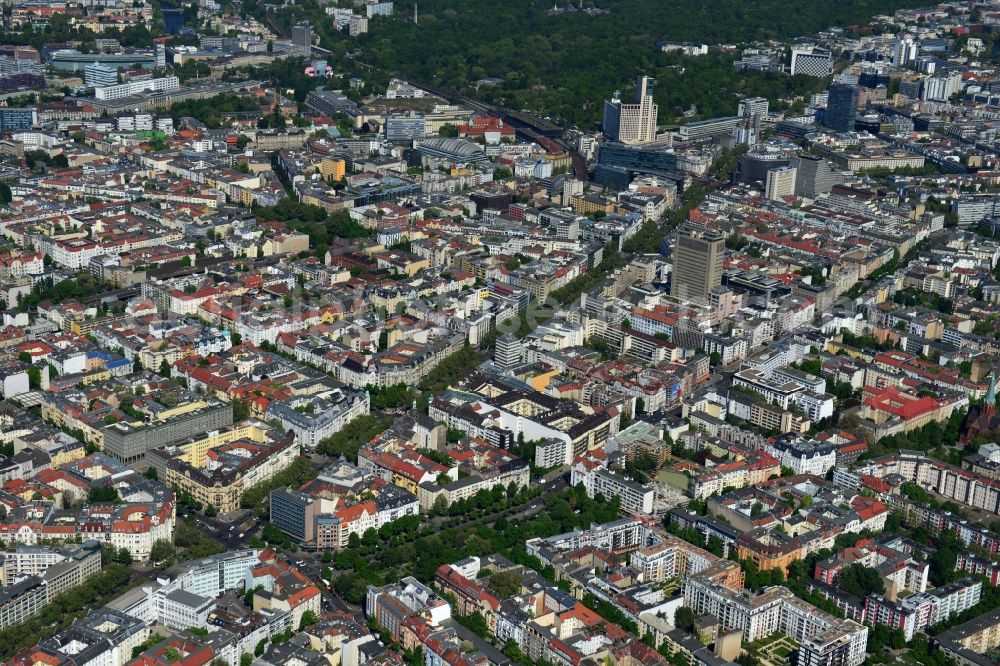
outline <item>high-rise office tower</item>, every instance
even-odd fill
[[[893,54],[893,64],[898,67],[904,67],[912,63],[916,60],[918,53],[918,46],[911,36],[906,36],[898,41],[894,47]]]
[[[737,144],[756,145],[758,135],[752,115],[741,119],[740,124],[734,128],[733,133]]]
[[[829,86],[825,125],[831,129],[838,131],[853,131],[857,114],[858,94],[857,86],[846,84],[834,83]]]
[[[791,166],[796,169],[795,188],[795,196],[813,198],[820,194],[829,192],[833,186],[845,182],[842,172],[833,169],[825,159],[806,153],[792,157]]]
[[[737,144],[756,144],[769,110],[769,101],[762,97],[744,98],[739,102],[737,115],[741,118],[740,124],[734,131]]]
[[[710,291],[721,283],[725,241],[725,237],[722,233],[691,225],[685,225],[677,231],[672,260],[673,266],[671,285],[671,297],[708,305]]]
[[[923,78],[918,76],[912,77],[904,77],[899,80],[899,94],[912,100],[915,100],[921,97],[923,85]]]
[[[828,76],[832,71],[833,58],[831,52],[820,49],[801,48],[792,50],[790,69],[792,75],[799,74],[816,77]]]
[[[307,53],[311,50],[313,39],[313,31],[310,23],[306,22],[302,22],[293,26],[291,30],[291,38],[293,43],[298,49]]]
[[[118,72],[116,68],[106,66],[98,62],[94,62],[86,65],[84,69],[86,86],[95,87],[103,87],[116,85],[118,82]]]
[[[769,200],[779,200],[794,195],[797,171],[795,167],[784,166],[778,168],[772,169],[767,172],[765,192],[765,197]]]
[[[658,105],[654,103],[649,88],[653,79],[641,75],[637,81],[636,103],[623,103],[617,90],[611,100],[605,100],[604,111],[603,130],[612,140],[628,144],[645,143],[653,141],[656,135]]]
[[[961,91],[962,85],[961,72],[943,72],[943,73],[930,77],[924,80],[922,92],[922,98],[926,100],[941,101],[948,101],[953,94]]]
[[[741,117],[752,116],[756,118],[762,118],[766,117],[769,111],[769,102],[767,98],[761,97],[753,97],[740,100],[738,107],[737,115]]]
[[[505,370],[510,369],[520,364],[523,353],[523,344],[521,340],[509,334],[505,334],[497,338],[494,356],[494,365],[501,370]]]

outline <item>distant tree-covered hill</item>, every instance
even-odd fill
[[[617,88],[626,92],[636,74],[644,73],[657,77],[656,96],[661,106],[661,122],[671,122],[692,104],[698,105],[696,118],[734,112],[739,95],[763,94],[773,98],[791,92],[802,94],[817,86],[817,81],[762,74],[735,75],[732,55],[721,53],[699,58],[683,58],[658,52],[654,43],[667,39],[715,44],[791,38],[811,34],[832,26],[862,26],[875,14],[890,14],[900,7],[920,5],[917,0],[840,0],[828,3],[811,0],[584,0],[584,6],[608,10],[607,14],[576,11],[551,12],[554,0],[419,0],[419,25],[412,24],[414,0],[396,0],[394,18],[370,20],[369,33],[355,40],[331,31],[328,20],[313,21],[326,46],[341,54],[360,49],[359,59],[375,67],[454,90],[469,90],[475,81],[489,77],[503,78],[504,85],[494,90],[480,89],[478,96],[513,107],[545,111],[568,123],[592,124],[600,117],[601,101]],[[283,8],[278,20],[291,22],[309,13],[316,0],[305,0],[305,5]],[[557,5],[565,10],[567,0],[558,0]]]

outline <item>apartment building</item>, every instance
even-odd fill
[[[1000,646],[1000,609],[983,614],[969,621],[951,628],[936,637],[936,642],[945,654],[953,658],[957,663],[978,666],[986,666],[991,663],[986,653]]]
[[[788,375],[776,372],[768,375],[759,370],[749,369],[734,373],[732,386],[744,388],[762,396],[767,403],[775,403],[785,410],[798,408],[812,421],[822,420],[833,415],[835,401],[832,395],[815,391],[796,380],[787,379]]]
[[[635,550],[629,555],[629,564],[639,571],[643,582],[660,582],[677,577],[684,579],[697,575],[708,577],[727,587],[742,588],[744,578],[742,569],[738,564],[722,560],[709,552],[671,535],[664,535],[659,543]]]
[[[267,481],[292,464],[301,452],[301,447],[293,432],[280,433],[269,425],[259,421],[247,421],[175,444],[147,451],[146,459],[157,472],[157,477],[169,486],[187,493],[196,500],[208,506],[213,506],[220,514],[238,510],[244,491]]]
[[[966,578],[922,593],[909,596],[897,602],[893,602],[880,596],[872,595],[865,598],[864,608],[866,621],[902,631],[908,641],[912,640],[916,633],[941,622],[978,604],[981,595],[982,581]]]
[[[339,550],[347,547],[352,535],[361,536],[369,529],[378,529],[384,525],[404,517],[418,515],[420,504],[415,494],[364,469],[345,461],[332,464],[320,472],[316,479],[308,482],[299,490],[280,488],[273,490],[270,496],[271,522],[281,530],[301,543],[319,549]]]
[[[994,561],[986,557],[968,552],[962,552],[957,555],[956,570],[966,572],[976,576],[985,577],[988,583],[994,587],[1000,584],[1000,563]]]
[[[151,634],[150,626],[143,620],[117,610],[103,607],[90,610],[86,616],[73,622],[68,628],[58,630],[53,634],[39,641],[36,646],[18,654],[12,661],[22,666],[30,663],[63,664],[72,663],[108,666],[123,666],[131,660],[133,649],[141,645]]]
[[[1000,482],[928,457],[918,452],[901,451],[899,454],[886,456],[873,460],[871,464],[864,468],[865,473],[881,478],[891,474],[897,474],[905,480],[914,483],[954,501],[995,514],[1000,514]]]
[[[720,625],[743,631],[743,641],[749,642],[778,632],[788,635],[800,643],[832,630],[848,638],[850,644],[844,663],[848,666],[857,666],[864,661],[869,629],[853,621],[836,618],[795,597],[790,590],[780,587],[770,587],[757,594],[741,589],[732,589],[696,576],[685,581],[684,604],[699,615],[709,615],[717,618]]]
[[[2,553],[2,584],[8,587],[24,577],[39,576],[46,578],[51,586],[58,579],[58,591],[80,584],[90,576],[101,570],[100,549],[96,544],[70,544],[59,548],[48,546],[17,546],[13,552]]]
[[[836,465],[837,459],[837,447],[832,443],[825,443],[813,440],[801,439],[799,440],[769,442],[765,448],[770,454],[779,460],[781,466],[792,470],[797,474],[807,474],[819,476],[825,476],[830,469]]]
[[[771,527],[760,527],[743,534],[736,540],[737,551],[741,559],[747,559],[754,562],[761,570],[768,570],[779,569],[786,573],[790,564],[805,557],[806,549],[802,539],[788,535]]]
[[[30,576],[10,586],[0,589],[0,629],[4,629],[24,622],[38,614],[49,601],[47,590],[43,580],[37,576]]]
[[[652,486],[639,483],[619,473],[596,465],[588,460],[579,460],[571,469],[571,486],[582,484],[591,498],[600,495],[607,499],[618,498],[624,511],[636,515],[653,515],[656,492]]]
[[[136,561],[147,561],[154,543],[159,540],[173,541],[174,517],[173,493],[158,484],[145,485],[138,481],[134,494],[128,492],[126,485],[116,486],[125,501],[120,504],[106,504],[88,505],[76,513],[51,512],[42,517],[17,512],[9,514],[5,522],[0,523],[0,541],[8,545],[20,544],[34,546],[45,540],[54,542],[93,541],[129,551]],[[37,484],[31,493],[47,487]],[[135,501],[152,496],[153,501]]]
[[[158,414],[156,418],[144,423],[120,421],[108,426],[104,430],[105,452],[127,465],[143,460],[147,451],[190,437],[226,427],[233,424],[233,409],[231,404],[224,403],[214,398],[208,398],[204,400],[197,400],[177,408]]]
[[[469,499],[484,491],[499,487],[506,489],[512,485],[518,489],[527,488],[530,481],[530,467],[529,463],[509,453],[482,440],[475,439],[450,447],[447,454],[457,463],[459,479],[443,484],[422,484],[416,489],[421,509],[427,512],[431,509],[438,497],[442,497],[450,504],[457,501]]]
[[[325,392],[323,397],[314,395],[295,397],[291,399],[270,404],[267,414],[269,419],[276,419],[281,423],[284,430],[294,433],[296,442],[307,450],[312,450],[323,440],[338,432],[348,423],[358,417],[368,414],[370,410],[370,399],[367,392],[344,388]]]
[[[576,403],[562,400],[542,393],[517,390],[491,380],[475,388],[478,395],[472,396],[468,393],[445,392],[436,397],[429,406],[428,415],[432,418],[499,446],[504,445],[494,437],[505,436],[511,440],[522,434],[526,440],[547,440],[551,445],[542,451],[551,464],[568,465],[578,456],[602,447],[617,428],[617,420],[605,412],[587,412]]]
[[[407,618],[418,617],[432,627],[440,626],[442,622],[451,618],[452,614],[450,605],[432,589],[424,585],[412,577],[406,577],[395,583],[380,587],[368,586],[365,607],[366,616],[373,619],[394,638],[400,638],[402,625]]]
[[[842,551],[838,554],[816,563],[813,577],[827,585],[834,585],[840,571],[846,566],[856,564],[877,571],[886,583],[886,596],[893,601],[902,593],[918,594],[927,590],[929,566],[926,562],[918,562],[893,541],[885,542],[873,542],[866,540]],[[959,555],[960,567],[963,555]]]
[[[847,663],[850,658],[851,644],[851,636],[835,630],[828,630],[802,640],[798,648],[796,666],[836,666]]]

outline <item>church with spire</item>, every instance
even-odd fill
[[[995,430],[1000,429],[1000,416],[996,414],[997,391],[997,375],[990,373],[990,385],[981,405],[971,407],[967,415],[959,442],[963,445],[967,444],[980,435],[988,434]]]

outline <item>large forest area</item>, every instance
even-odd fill
[[[355,39],[334,31],[316,0],[305,0],[299,5],[283,8],[278,20],[289,25],[304,18],[312,19],[323,45],[340,55],[350,52],[360,61],[384,71],[469,94],[508,107],[542,111],[562,122],[590,127],[599,120],[602,100],[619,88],[626,97],[632,94],[634,77],[640,73],[655,76],[661,123],[675,122],[693,104],[693,119],[734,113],[740,96],[763,95],[775,100],[788,94],[805,95],[823,84],[820,80],[769,73],[737,73],[732,52],[716,52],[698,58],[661,53],[655,45],[660,40],[680,40],[711,44],[737,44],[760,40],[789,40],[835,26],[859,29],[873,16],[920,4],[917,0],[845,0],[834,2],[798,0],[583,0],[584,8],[599,11],[566,11],[566,0],[559,0],[560,12],[552,12],[552,0],[418,0],[419,22],[415,25],[411,19],[415,0],[396,0],[394,16],[372,18],[367,34]],[[476,82],[488,78],[503,79],[500,86],[474,88]]]

